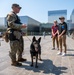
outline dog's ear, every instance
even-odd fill
[[[38,40],[39,44],[41,41],[41,36]]]
[[[32,40],[33,42],[36,41],[36,37],[34,36]]]

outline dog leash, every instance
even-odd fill
[[[26,35],[26,36],[30,42],[31,42],[30,38]]]

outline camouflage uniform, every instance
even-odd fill
[[[16,52],[18,55],[18,60],[22,58],[23,48],[24,44],[23,46],[23,40],[21,28],[22,22],[21,24],[20,20],[17,15],[13,12],[12,12],[8,14],[7,17],[7,21],[8,29],[7,30],[9,34],[10,45],[11,51],[9,53],[10,57],[12,61],[12,62],[16,61]]]

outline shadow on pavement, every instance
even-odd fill
[[[74,51],[74,49],[66,49],[69,51]]]
[[[68,69],[65,67],[56,67],[51,60],[47,59],[45,59],[45,61],[44,59],[42,63],[38,63],[39,68],[38,66],[38,68],[32,67],[25,65],[24,65],[21,67],[19,68],[25,68],[27,70],[31,70],[35,72],[40,72],[46,74],[50,74],[51,73],[57,75],[59,75],[63,73],[67,73],[64,71]],[[30,62],[26,61],[28,62],[24,62],[30,65],[32,63]]]
[[[66,56],[74,56],[74,54],[66,54]]]
[[[67,49],[67,51],[71,51],[71,55],[70,53],[68,54],[65,55],[67,56],[74,56],[73,52],[74,50],[74,49]]]

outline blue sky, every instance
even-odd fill
[[[74,0],[1,0],[0,3],[0,17],[5,17],[7,14],[8,13],[11,11],[11,5],[14,3],[18,3],[22,8],[19,14],[18,15],[22,16],[25,15],[23,16],[27,15],[41,22],[48,22],[48,11],[55,10],[60,10],[67,9],[68,13],[67,19],[68,18],[69,19],[73,9],[74,9]]]

